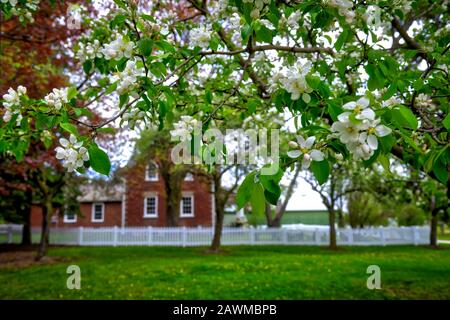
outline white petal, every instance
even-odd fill
[[[307,138],[303,145],[300,146],[307,149],[310,149],[314,143],[316,139],[315,135]]]
[[[343,105],[343,108],[347,110],[353,110],[356,106],[356,102],[352,101],[353,102],[349,102]]]
[[[59,141],[60,143],[63,147],[67,147],[69,145],[69,141],[67,139],[63,138],[62,137]]]
[[[303,158],[302,163],[302,169],[308,169],[310,167],[311,159],[309,158]]]
[[[305,142],[305,140],[303,136],[299,135],[297,137],[297,141],[300,146],[304,146],[303,145]]]
[[[355,118],[360,119],[364,119],[373,120],[375,117],[375,113],[372,109],[368,108],[362,110],[360,114],[355,117]]]
[[[301,154],[300,150],[291,150],[287,152],[287,155],[291,158],[298,158]]]
[[[311,149],[310,156],[311,154],[311,159],[315,161],[320,161],[324,160],[324,156],[323,152],[322,152],[319,150],[313,149],[312,151]]]
[[[368,107],[370,103],[369,99],[365,98],[367,97],[363,97],[359,99],[358,98],[357,104],[362,106],[366,108]]]
[[[369,135],[367,138],[367,143],[372,150],[376,150],[378,147],[378,141],[375,135]]]
[[[75,136],[71,134],[69,138],[70,142],[73,144],[74,144],[78,141],[77,140]]]
[[[338,115],[338,120],[341,122],[347,122],[349,118],[350,112],[345,112]]]
[[[376,135],[379,137],[383,137],[390,134],[392,131],[391,129],[383,125],[379,125],[375,127]]]
[[[78,149],[79,148],[83,145],[83,142],[81,141],[79,142],[78,142],[74,144],[74,148]]]

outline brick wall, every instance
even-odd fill
[[[126,226],[148,226],[161,227],[166,226],[166,198],[164,184],[161,175],[158,175],[158,181],[145,181],[145,174],[146,164],[137,164],[130,169],[127,175],[126,198]],[[211,215],[211,196],[210,187],[207,181],[202,177],[195,176],[193,181],[183,181],[182,191],[192,193],[194,197],[194,217],[179,217],[179,226],[211,226],[212,222]],[[158,216],[154,218],[144,217],[144,198],[149,195],[156,195],[158,198]]]
[[[121,222],[122,208],[121,202],[104,202],[104,222],[92,222],[92,203],[81,203],[80,208],[81,214],[77,216],[76,222],[64,222],[64,218],[61,216],[59,216],[59,212],[55,212],[55,214],[58,218],[51,221],[51,227],[81,227],[79,226],[88,227],[104,227],[121,226]],[[41,227],[42,221],[42,208],[33,204],[31,215],[31,223],[32,227]]]

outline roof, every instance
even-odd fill
[[[105,185],[91,184],[88,185],[84,185],[80,186],[81,195],[76,199],[80,202],[113,202],[122,201],[122,196],[124,193],[124,184],[107,184]]]

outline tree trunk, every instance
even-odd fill
[[[53,210],[52,199],[48,197],[44,200],[43,217],[41,235],[41,237],[37,255],[36,257],[36,261],[38,261],[42,259],[47,253],[48,249],[49,238],[50,226],[50,222],[53,212]]]
[[[219,250],[221,243],[221,236],[223,227],[224,215],[224,211],[222,207],[217,205],[217,200],[216,203],[216,219],[214,229],[214,234],[210,249],[211,251],[215,252],[219,251]]]
[[[437,246],[437,231],[438,217],[437,213],[433,212],[431,217],[430,226],[430,246],[435,247]]]
[[[213,186],[214,190],[215,219],[214,232],[213,239],[210,248],[211,252],[218,252],[221,244],[221,238],[223,226],[224,215],[225,209],[226,199],[221,198],[222,196],[221,176],[220,171],[217,166],[216,168],[215,174],[212,175]]]
[[[280,228],[281,226],[281,217],[277,215],[276,214],[275,218],[273,218],[270,222],[270,224],[268,224],[268,227],[273,228]]]
[[[27,246],[31,245],[31,220],[32,198],[32,192],[31,190],[27,190],[26,194],[26,198],[27,202],[23,215],[24,220],[22,232],[22,238],[21,245],[23,246]]]
[[[434,194],[431,198],[431,203],[430,207],[431,211],[430,228],[430,246],[432,247],[436,247],[437,245],[437,231],[438,215],[438,211],[436,208],[436,200]]]
[[[335,222],[335,211],[333,207],[329,207],[328,209],[329,215],[329,247],[334,250],[337,249],[336,233]]]

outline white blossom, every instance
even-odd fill
[[[79,45],[79,50],[78,50],[76,55],[79,60],[83,62],[87,60],[96,58],[101,58],[103,57],[102,48],[100,43],[96,38],[94,41],[90,43],[85,43],[87,44],[80,42]]]
[[[287,152],[288,156],[292,158],[297,158],[303,155],[302,164],[302,169],[307,169],[310,165],[312,160],[317,161],[322,161],[325,156],[323,152],[317,149],[313,148],[314,143],[316,138],[315,136],[311,136],[306,139],[299,135],[297,138],[297,142],[291,141],[287,144],[295,149]]]
[[[333,7],[337,7],[339,15],[344,16],[347,23],[351,23],[355,17],[355,13],[352,9],[353,5],[352,1],[348,0],[328,0],[328,4]]]
[[[204,26],[200,26],[200,27],[192,29],[190,32],[190,42],[194,48],[195,47],[197,46],[202,48],[206,48],[208,47],[212,37],[212,32],[209,27]]]
[[[363,129],[361,124],[357,124],[347,120],[348,121],[338,121],[333,123],[331,127],[331,129],[339,139],[342,143],[346,144],[348,143],[357,141],[359,137],[360,130]]]
[[[57,111],[61,109],[63,104],[68,103],[68,88],[56,89],[55,87],[52,92],[46,95],[44,99],[48,105]]]
[[[346,145],[348,150],[352,153],[354,161],[355,160],[361,160],[359,159],[368,160],[374,153],[374,149],[367,142],[367,134],[364,132],[359,135],[357,140],[351,142]]]
[[[120,95],[127,91],[137,86],[137,77],[143,75],[141,70],[136,66],[136,61],[132,60],[128,60],[125,69],[121,72],[116,73],[112,78],[112,82],[118,81],[117,86],[117,90]]]
[[[293,68],[287,71],[286,76],[280,73],[276,76],[279,77],[279,81],[284,89],[291,94],[291,100],[298,100],[302,95],[302,98],[307,104],[310,100],[309,92],[310,94],[313,90],[308,86],[305,77],[309,72],[311,68],[311,64],[312,63],[308,62],[304,64],[299,63]]]
[[[16,116],[17,114],[16,125],[20,125],[21,119],[22,121],[22,116],[20,110],[20,103],[21,105],[20,97],[26,95],[27,89],[23,86],[19,85],[16,90],[9,88],[7,93],[2,96],[4,100],[3,105],[5,109],[5,112],[3,116],[3,121],[9,122],[15,114]]]
[[[425,94],[421,93],[416,97],[415,102],[416,106],[420,107],[424,107],[425,108],[433,105],[432,99],[428,96]]]
[[[396,105],[401,104],[401,102],[398,98],[394,97],[392,97],[382,102],[382,107],[391,107]]]
[[[111,60],[111,59],[118,60],[122,59],[124,57],[131,58],[133,51],[134,47],[134,43],[131,41],[127,41],[123,36],[119,34],[113,41],[109,43],[104,45],[102,52],[106,59]]]
[[[340,121],[347,121],[349,116],[353,113],[354,114],[356,119],[361,120],[365,119],[370,120],[374,120],[375,116],[375,115],[374,111],[370,108],[369,109],[370,102],[366,97],[362,97],[355,102],[356,101],[349,102],[343,105],[344,110],[350,110],[351,112],[348,111],[340,114],[338,117],[339,122]]]
[[[89,160],[89,156],[86,148],[82,146],[84,142],[78,142],[76,137],[74,135],[70,135],[69,140],[64,138],[58,139],[62,147],[58,147],[55,149],[56,153],[56,158],[63,161],[63,165],[70,173],[76,169],[84,166],[84,162]]]
[[[199,121],[190,116],[181,116],[181,120],[174,124],[174,130],[171,130],[170,133],[172,137],[179,137],[181,141],[191,140],[191,135],[194,130],[200,125]]]

